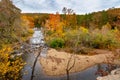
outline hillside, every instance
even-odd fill
[[[100,28],[104,25],[109,22],[113,29],[116,27],[120,30],[120,8],[111,8],[109,9],[105,11],[105,10],[97,12],[95,12],[83,15],[76,15],[77,23],[78,26],[85,26],[87,28],[92,28],[92,29],[96,28]],[[39,20],[36,21],[40,21],[39,22],[41,26],[43,20],[44,24],[45,24],[45,21],[44,20],[49,18],[49,13],[22,13],[21,17],[22,16],[26,16],[33,17],[38,16]],[[64,18],[63,14],[61,14],[61,18],[62,16]]]
[[[119,30],[120,28],[120,8],[113,8],[109,9],[105,11],[105,10],[97,12],[94,12],[89,14],[81,15],[77,15],[78,25],[87,26],[85,27],[92,28],[90,27],[95,28],[97,27],[100,28],[108,22],[109,22],[112,27],[112,28],[117,27]]]

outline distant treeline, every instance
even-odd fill
[[[95,12],[83,15],[78,15],[77,13],[77,16],[74,12],[74,15],[69,15],[72,16],[76,16],[76,26],[83,26],[87,28],[93,29],[96,28],[100,28],[107,23],[109,23],[112,27],[113,30],[116,26],[119,30],[120,28],[120,8],[111,8],[113,9],[109,9],[105,11],[105,10],[97,12]],[[45,26],[43,25],[47,22],[45,21],[50,19],[50,14],[46,13],[22,13],[22,16],[26,16],[33,17],[34,19],[34,21],[33,22],[36,27],[43,26]],[[62,14],[56,13],[59,14],[61,18],[60,17],[61,22],[63,20],[65,20],[65,16],[65,14]],[[66,20],[68,20],[70,22],[71,21],[71,24],[68,26],[73,26],[72,21],[74,21],[69,18],[69,20],[67,18]],[[67,13],[66,15],[68,15]]]

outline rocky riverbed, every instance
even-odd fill
[[[118,68],[117,69],[110,71],[112,72],[108,75],[103,77],[97,77],[97,80],[120,80],[120,68]]]

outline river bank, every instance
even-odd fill
[[[54,49],[50,49],[50,51],[49,49],[46,57],[42,57],[40,58],[40,62],[42,66],[43,70],[47,75],[52,76],[57,76],[66,74],[66,70],[68,61],[69,60],[71,55],[72,55],[72,56],[69,66],[73,65],[74,60],[75,60],[75,64],[73,68],[70,71],[70,73],[79,72],[88,68],[97,64],[103,63],[107,63],[110,62],[108,63],[119,64],[120,66],[120,61],[118,60],[114,60],[113,62],[112,58],[113,59],[115,55],[112,51],[104,50],[96,50],[92,52],[96,52],[98,54],[96,55],[91,56],[85,55],[74,55],[69,53],[63,52],[58,52],[58,51]]]

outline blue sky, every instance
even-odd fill
[[[35,13],[33,12],[48,13],[56,13],[58,11],[60,13],[62,12],[62,8],[65,7],[73,9],[75,13],[79,14],[83,14],[88,13],[95,12],[108,9],[113,7],[117,8],[120,7],[120,0],[13,0],[13,3],[23,11],[21,12],[30,12]]]

